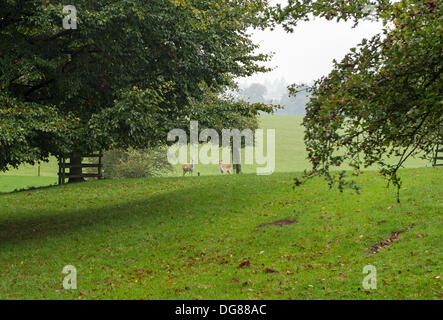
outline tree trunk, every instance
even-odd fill
[[[241,163],[235,164],[235,160],[236,161],[240,162],[241,156],[241,149],[235,148],[234,149],[235,143],[232,148],[232,152],[233,166],[234,169],[236,174],[241,174]]]
[[[83,164],[82,163],[82,157],[74,156],[70,158],[70,164],[79,165]],[[82,168],[80,167],[76,167],[74,168],[70,168],[70,174],[77,175],[81,175],[82,173]],[[69,179],[68,183],[72,183],[83,182],[86,180],[83,178],[75,177],[77,178],[69,178]]]

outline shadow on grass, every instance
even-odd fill
[[[190,212],[195,216],[202,214],[217,212],[223,204],[227,203],[226,199],[228,190],[215,188],[208,192],[208,188],[203,185],[193,185],[192,187],[166,192],[156,195],[147,194],[146,198],[106,205],[97,206],[78,210],[69,210],[62,208],[47,209],[17,212],[17,214],[0,217],[0,248],[19,244],[24,241],[35,240],[44,240],[49,237],[72,235],[83,229],[88,228],[95,232],[94,228],[118,225],[122,226],[137,223],[147,224],[149,227],[161,220],[179,217]],[[236,205],[231,200],[237,197],[241,199],[243,195],[231,192],[230,199],[232,207]],[[225,206],[222,210],[230,210]]]

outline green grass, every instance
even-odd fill
[[[0,177],[5,176],[38,176],[38,165],[31,166],[33,165],[24,164],[17,169],[11,169],[5,172],[0,174]],[[58,170],[58,166],[57,161],[55,157],[50,157],[49,162],[42,162],[40,165],[41,169],[40,175],[46,177],[57,177]]]
[[[23,176],[13,175],[9,176],[5,175],[0,177],[0,192],[8,192],[16,190],[30,189],[32,188],[53,185],[57,183],[57,178],[53,177],[41,176],[40,177],[36,176]]]
[[[275,172],[301,172],[310,167],[310,163],[307,159],[307,154],[304,143],[304,128],[302,125],[302,117],[298,116],[262,115],[260,117],[260,128],[265,130],[270,129],[274,129],[276,134],[275,139]],[[202,165],[198,164],[194,167],[196,172],[201,172],[202,175],[219,175],[220,173],[218,165]],[[409,158],[404,165],[405,168],[416,168],[430,166],[430,162],[420,159]],[[247,165],[243,163],[242,170],[245,173],[256,173],[256,169],[259,165]],[[181,165],[177,165],[171,176],[178,176],[182,175]],[[346,165],[340,168],[340,170],[351,168]],[[377,167],[368,168],[374,171]],[[242,153],[242,159],[244,159],[244,150]],[[265,146],[266,144],[266,130],[265,132]],[[393,158],[392,162],[396,161]]]
[[[292,191],[293,178],[309,166],[303,144],[303,131],[300,117],[278,116],[261,116],[261,128],[276,129],[276,173],[270,176],[243,175],[220,176],[217,165],[196,165],[195,171],[201,172],[202,176],[181,178],[181,169],[178,165],[170,177],[153,179],[100,181],[0,194],[0,299],[11,299],[243,299],[443,299],[443,183],[443,170],[433,168],[407,169],[400,171],[404,181],[401,204],[396,204],[395,189],[385,189],[386,181],[374,171],[367,172],[357,180],[364,190],[360,197],[349,191],[342,194],[328,188],[320,178]],[[37,177],[37,166],[25,165],[0,175],[0,193],[54,184],[57,179],[57,163],[52,157],[49,162],[41,164],[41,176]],[[62,290],[63,266],[73,264],[78,270],[78,291]],[[363,267],[370,264],[377,268],[378,289],[370,291],[362,289]],[[375,255],[368,253],[369,248],[412,224],[413,229],[400,235],[398,240]],[[261,224],[273,222],[282,219],[297,219],[297,224],[256,228]],[[422,160],[410,159],[405,167],[412,168],[430,166]],[[243,165],[244,173],[255,173],[256,166]],[[247,260],[251,264],[243,269],[238,266]],[[266,267],[278,273],[265,273]]]
[[[246,175],[101,181],[0,195],[0,298],[5,299],[161,299],[441,299],[443,294],[443,170],[431,168],[401,170],[404,181],[401,204],[395,203],[395,189],[385,189],[386,181],[374,172],[366,172],[358,181],[364,192],[359,196],[349,191],[341,194],[335,190],[329,191],[323,181],[315,180],[292,191],[294,173],[278,173],[271,176]],[[62,290],[62,270],[66,264],[74,265],[78,272],[78,290]],[[370,264],[377,268],[378,290],[366,291],[362,289],[363,267]],[[416,226],[399,237],[398,241],[376,254],[368,254],[368,248],[410,225]],[[286,226],[255,227],[281,219],[297,219],[297,223]],[[250,267],[238,268],[243,261],[250,261]],[[266,267],[279,273],[264,273]]]
[[[265,129],[276,129],[276,147],[275,172],[301,172],[310,166],[308,161],[303,139],[304,131],[301,125],[302,121],[302,117],[292,116],[280,116],[262,115],[260,119],[260,128]],[[23,165],[17,170],[10,170],[3,174],[0,174],[0,192],[9,192],[14,190],[23,188],[23,185],[36,186],[42,185],[34,182],[38,181],[30,178],[18,177],[15,180],[3,178],[6,176],[24,176],[28,177],[37,176],[38,166]],[[41,176],[48,177],[57,177],[58,169],[56,159],[52,156],[49,162],[45,163],[41,163]],[[220,174],[218,165],[207,165],[197,164],[195,167],[195,172],[200,172],[203,176]],[[409,159],[404,166],[407,168],[413,168],[430,166],[430,163],[419,159]],[[257,165],[247,165],[243,164],[243,172],[248,173],[256,173]],[[182,172],[181,165],[176,165],[173,172],[168,176],[181,176]],[[50,185],[53,180],[48,179]],[[39,181],[44,181],[44,179],[39,179]]]
[[[40,176],[38,176],[38,165],[33,166],[29,165],[23,165],[18,168],[20,169],[11,169],[4,173],[0,173],[0,193],[9,192],[16,190],[27,189],[37,187],[48,186],[57,183],[57,176],[58,168],[56,159],[52,156],[48,162],[44,162],[40,164]]]

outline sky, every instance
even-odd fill
[[[271,61],[265,65],[276,69],[271,72],[264,74],[258,74],[251,77],[238,79],[240,85],[245,86],[255,82],[264,84],[284,78],[288,84],[297,83],[309,83],[329,73],[332,69],[333,59],[340,61],[349,51],[353,47],[360,43],[363,38],[369,38],[379,33],[382,29],[382,23],[363,21],[355,28],[353,28],[354,22],[338,22],[317,18],[308,22],[302,22],[295,28],[294,33],[287,33],[281,28],[271,31],[252,31],[252,38],[255,43],[260,44],[259,52],[266,53],[275,52]]]

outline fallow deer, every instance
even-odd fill
[[[232,165],[228,164],[230,165],[223,165],[221,160],[219,161],[221,174],[223,175],[227,172],[229,174],[233,173],[232,172]]]
[[[183,175],[184,177],[187,172],[189,172],[192,177],[194,169],[194,159],[191,159],[191,163],[189,164],[183,164],[182,167],[183,171]]]

